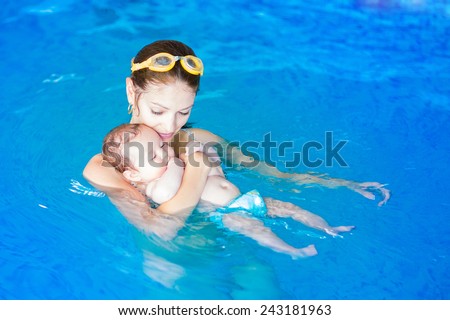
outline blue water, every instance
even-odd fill
[[[3,2],[0,14],[1,134],[0,145],[3,154],[0,195],[0,299],[450,299],[449,167],[450,103],[450,4],[446,1],[385,1],[383,6],[367,5],[375,1],[272,1],[149,1],[69,0],[39,1],[24,0]],[[384,207],[349,190],[296,185],[230,169],[227,176],[245,192],[256,187],[262,194],[295,203],[326,218],[332,224],[356,224],[356,230],[337,239],[284,218],[264,221],[284,240],[299,247],[315,243],[319,256],[294,261],[290,257],[270,251],[245,238],[220,229],[196,212],[172,244],[143,236],[126,221],[105,196],[92,189],[80,174],[89,158],[100,151],[102,137],[110,128],[129,120],[124,86],[131,58],[143,45],[158,39],[177,39],[188,43],[204,61],[205,72],[191,120],[194,124],[234,141],[260,141],[268,131],[276,142],[292,141],[297,152],[308,141],[324,142],[326,130],[333,132],[333,141],[348,140],[341,153],[348,166],[320,166],[312,171],[351,180],[387,182],[393,198]],[[274,158],[281,169],[291,154]],[[290,170],[301,173],[312,169],[301,165]]]

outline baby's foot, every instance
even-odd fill
[[[335,227],[325,228],[324,231],[328,234],[332,235],[333,236],[339,236],[337,235],[341,232],[348,232],[354,229],[356,227],[354,226],[339,226]]]
[[[310,245],[308,246],[303,248],[297,249],[295,253],[293,255],[292,253],[292,258],[295,259],[312,256],[317,255],[318,253],[314,245]]]

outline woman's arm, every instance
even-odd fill
[[[111,201],[126,218],[131,223],[139,229],[149,234],[155,234],[163,239],[168,240],[172,239],[183,226],[185,221],[196,206],[199,201],[210,170],[209,164],[206,157],[201,153],[196,153],[192,156],[195,161],[191,161],[186,163],[185,171],[180,188],[174,197],[168,201],[160,205],[157,210],[150,208],[145,196],[127,182],[112,167],[102,164],[102,160],[101,155],[96,155],[91,159],[83,172],[84,177],[96,188],[106,193]]]
[[[292,181],[299,185],[308,184],[316,184],[330,188],[345,187],[358,193],[371,200],[375,200],[375,193],[381,194],[382,200],[378,203],[378,207],[383,205],[390,199],[390,191],[385,188],[386,184],[381,184],[377,182],[362,182],[364,183],[341,179],[328,177],[324,175],[318,175],[294,173],[285,173],[280,171],[275,167],[270,165],[263,161],[258,161],[250,156],[244,155],[239,146],[231,145],[224,139],[206,130],[194,128],[189,130],[195,135],[195,139],[206,145],[216,144],[222,157],[228,166],[244,167],[255,171],[266,176],[275,177]]]
[[[125,189],[132,188],[128,182],[123,179],[122,175],[117,172],[108,162],[104,161],[101,154],[98,154],[90,159],[83,172],[84,178],[95,187],[102,191],[106,191],[103,189],[120,189],[124,188]]]

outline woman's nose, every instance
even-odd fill
[[[164,133],[174,133],[174,132],[176,129],[176,118],[173,116],[169,117],[167,117],[162,124],[165,131]]]

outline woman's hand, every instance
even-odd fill
[[[348,188],[356,192],[369,199],[374,200],[375,200],[375,193],[380,193],[383,198],[378,204],[378,206],[381,206],[385,204],[390,198],[390,190],[383,188],[388,184],[381,184],[377,182],[369,182],[359,183],[353,182]]]
[[[382,200],[378,203],[378,207],[384,205],[390,198],[390,190],[384,188],[387,184],[381,184],[377,182],[365,182],[361,183],[342,179],[330,178],[324,175],[300,174],[295,173],[293,174],[287,174],[286,179],[287,178],[299,185],[308,184],[316,184],[324,186],[330,188],[345,187],[360,194],[366,198],[374,201],[376,197],[376,193],[378,193],[382,196]]]

